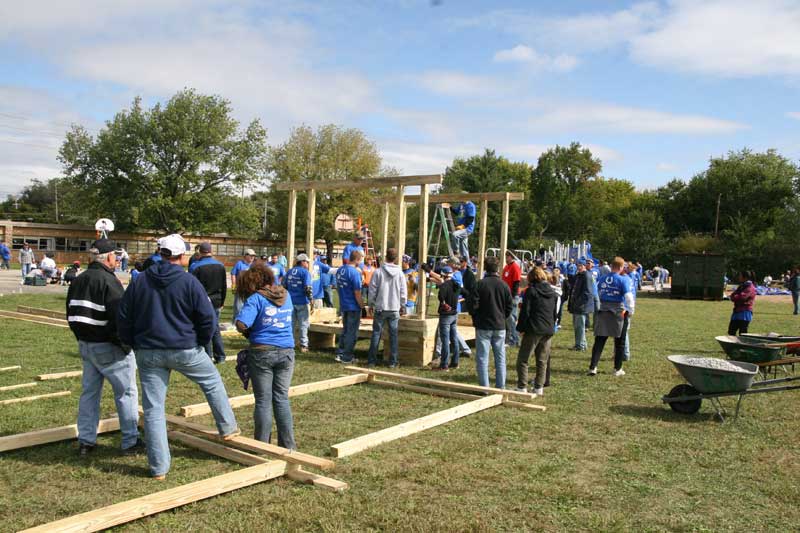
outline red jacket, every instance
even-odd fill
[[[750,281],[746,281],[738,286],[736,290],[729,296],[734,305],[734,312],[751,311],[753,310],[754,302],[756,295],[755,285]]]

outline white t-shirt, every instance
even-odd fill
[[[45,269],[50,269],[55,270],[56,268],[56,263],[53,258],[45,257],[41,260],[40,264],[40,268]]]

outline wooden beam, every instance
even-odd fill
[[[525,193],[520,193],[490,192],[488,193],[447,193],[430,195],[429,203],[435,204],[446,203],[455,203],[469,201],[475,202],[492,201],[504,201],[508,193],[508,199],[512,201],[520,201],[525,199]],[[421,199],[421,195],[406,195],[405,198],[406,203],[413,204],[418,204]],[[380,203],[387,201],[386,197],[373,198],[373,202]]]
[[[537,396],[526,392],[519,392],[508,389],[502,389],[490,387],[483,387],[476,385],[434,379],[424,378],[397,373],[368,369],[357,367],[347,366],[343,369],[350,371],[363,373],[398,381],[403,381],[452,389],[470,391],[482,393],[500,394],[519,399],[532,400]]]
[[[399,265],[402,261],[402,257],[404,253],[405,236],[406,228],[404,217],[405,212],[404,193],[404,186],[398,185],[395,197],[397,213],[397,222],[395,243],[395,247],[397,250]]]
[[[38,445],[74,439],[78,437],[78,432],[76,423],[71,425],[0,437],[0,452],[8,451],[30,447]],[[119,430],[119,421],[117,417],[100,420],[98,426],[98,434],[111,432]]]
[[[480,215],[481,217],[479,231],[479,244],[477,272],[477,276],[478,280],[482,279],[484,268],[486,253],[487,226],[488,224],[488,201],[483,201],[481,204],[481,211]]]
[[[429,196],[428,189],[428,185],[422,185],[420,189],[419,216],[418,260],[421,265],[427,263],[428,241],[428,215],[429,209],[428,200]],[[419,289],[417,295],[417,313],[420,319],[425,319],[427,312],[427,293],[428,295],[425,273],[420,270],[419,275]]]
[[[169,431],[168,434],[169,439],[179,442],[187,446],[247,466],[251,466],[268,462],[268,460],[258,456],[233,448],[229,447],[178,431]]]
[[[25,316],[19,313],[4,311],[0,311],[0,318],[2,318],[27,322],[43,325],[47,325],[56,327],[67,328],[69,327],[65,320],[62,324],[55,320],[57,319],[46,319],[42,317]],[[24,316],[17,316],[22,315]],[[53,321],[46,321],[51,320]]]
[[[286,476],[290,479],[301,483],[310,484],[316,487],[336,492],[341,492],[348,489],[349,485],[345,482],[316,474],[304,470],[299,466],[290,464],[287,469]]]
[[[14,365],[16,366],[12,366],[4,367],[0,368],[0,372],[5,372],[9,371],[20,370],[22,367],[19,365]]]
[[[376,432],[343,442],[332,446],[332,454],[336,457],[345,457],[384,443],[402,438],[474,413],[502,404],[503,399],[502,395],[497,394],[482,398],[413,420]]]
[[[44,381],[62,379],[69,378],[78,377],[82,376],[82,371],[70,371],[68,372],[57,373],[49,374],[44,374],[36,376],[35,379],[38,381]]]
[[[24,388],[27,388],[32,387],[37,385],[37,382],[32,382],[28,383],[25,383],[0,387],[0,391],[6,391]]]
[[[328,390],[352,385],[368,381],[368,375],[364,374],[354,374],[317,382],[303,384],[290,387],[289,392],[289,398],[320,391]],[[181,407],[180,415],[186,417],[191,417],[210,414],[211,410],[208,403],[200,403]],[[249,394],[228,398],[232,408],[240,407],[255,404],[254,395]]]
[[[70,395],[72,393],[69,391],[61,391],[59,392],[39,395],[19,398],[9,399],[0,401],[0,405],[7,405],[17,403],[34,401],[42,399],[45,399]]]
[[[175,508],[282,476],[286,473],[287,465],[284,461],[272,461],[188,484],[112,505],[25,530],[29,533],[37,532],[95,532],[126,523],[167,510]]]
[[[504,406],[533,410],[546,411],[546,407],[542,405],[533,404],[514,401],[505,399],[503,403]]]
[[[309,257],[311,265],[313,264],[314,258],[315,213],[316,199],[316,192],[313,188],[307,191],[307,221],[306,244],[306,253]],[[294,263],[294,258],[290,258],[290,262]]]
[[[390,213],[389,211],[390,207],[389,201],[383,201],[383,214],[382,227],[381,254],[382,260],[385,256],[388,244],[389,222],[389,217]]]
[[[398,186],[408,186],[428,184],[441,184],[442,180],[442,174],[436,174],[434,175],[424,175],[389,177],[387,178],[366,178],[358,180],[354,179],[338,180],[307,180],[284,182],[275,184],[275,190],[305,190],[314,189],[318,191],[351,190],[390,188]]]
[[[295,241],[296,209],[297,191],[293,189],[289,193],[288,217],[287,234],[287,260],[293,264],[295,255]]]
[[[21,313],[41,316],[58,319],[66,320],[66,313],[62,311],[56,311],[47,309],[18,305],[17,308],[17,312]]]
[[[413,392],[442,397],[469,400],[473,400],[481,397],[474,394],[465,393],[419,386],[403,383],[396,383],[388,381],[373,379],[368,383],[388,388]]]
[[[216,429],[187,421],[183,418],[172,415],[166,415],[166,420],[168,424],[224,443],[229,446],[235,446],[250,452],[267,454],[287,462],[327,470],[332,468],[336,465],[329,460],[267,443],[246,437],[240,436],[224,441],[219,435]]]
[[[509,215],[509,207],[510,203],[507,196],[502,205],[502,215],[501,238],[501,242],[500,246],[501,250],[499,261],[501,266],[505,264],[505,255],[508,249],[508,237]]]

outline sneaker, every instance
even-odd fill
[[[459,368],[459,365],[457,364],[453,365],[452,364],[449,368],[453,370],[455,370]]]
[[[241,431],[238,427],[237,429],[230,433],[222,436],[222,440],[225,441],[229,441],[241,435]]]
[[[309,352],[309,348],[304,346],[300,348],[300,352],[303,353],[307,353]]]
[[[434,367],[430,370],[435,371],[449,372],[449,368],[447,367],[442,367],[438,366],[440,367]]]
[[[80,457],[86,457],[91,453],[93,452],[96,446],[82,443],[80,443],[79,446],[78,453]]]
[[[523,387],[518,387],[514,389],[516,392],[527,393],[527,388]]]
[[[619,377],[623,376],[626,374],[624,370],[623,369],[619,369],[614,372],[614,376]]]
[[[161,475],[156,475],[152,476],[152,479],[157,481],[161,481],[165,480],[166,476],[165,474]]]
[[[471,351],[467,352],[462,352],[460,355],[460,357],[464,357],[469,358],[471,357],[472,353]]]
[[[388,368],[393,369],[395,369],[399,367],[399,364],[393,363],[388,365]]]
[[[137,439],[137,442],[132,446],[121,450],[122,455],[127,456],[137,455],[143,453],[146,449],[145,442],[141,439]]]
[[[590,368],[589,372],[588,370],[588,375],[591,376],[596,376],[597,374],[597,368]]]
[[[533,389],[533,394],[540,397],[543,396],[544,389],[543,388]]]

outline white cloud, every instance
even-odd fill
[[[388,140],[377,143],[385,164],[396,168],[406,175],[443,173],[456,157],[467,157],[484,152],[482,147],[471,145],[452,145],[406,142]]]
[[[792,119],[800,120],[800,112],[787,112],[786,115],[789,118],[794,118]]]
[[[537,69],[551,70],[563,72],[571,70],[577,65],[578,61],[576,57],[568,54],[561,54],[554,56],[543,54],[526,45],[518,45],[510,49],[501,50],[495,53],[493,58],[495,62],[512,62],[525,64]]]
[[[496,80],[487,77],[470,75],[455,71],[427,71],[411,78],[414,83],[428,91],[438,94],[459,97],[492,96],[504,91],[503,85]]]

